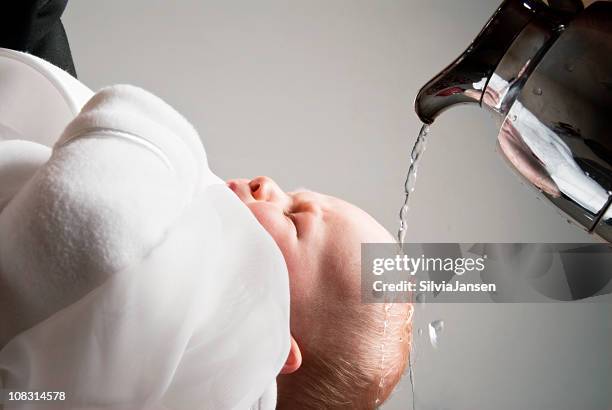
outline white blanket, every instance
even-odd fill
[[[12,182],[0,191],[0,201],[6,204],[0,215],[0,388],[15,390],[57,391],[66,393],[66,402],[24,403],[6,408],[177,409],[220,409],[275,408],[275,380],[289,352],[289,293],[286,266],[278,247],[239,199],[209,170],[205,153],[195,130],[171,107],[145,91],[129,86],[114,86],[98,92],[65,130],[51,152],[33,142],[0,141],[0,178]]]

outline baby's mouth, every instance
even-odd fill
[[[230,190],[232,190],[239,198],[240,196],[239,194],[238,183],[234,181],[227,181],[226,184]]]
[[[226,182],[227,187],[234,192],[235,195],[243,202],[245,202],[244,193],[241,185],[239,182],[232,180]]]

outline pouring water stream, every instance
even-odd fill
[[[407,231],[407,220],[409,209],[409,203],[411,195],[415,188],[416,184],[417,174],[419,162],[422,155],[426,148],[427,137],[429,132],[429,125],[423,124],[416,140],[410,154],[410,164],[404,185],[404,202],[400,210],[399,215],[400,222],[397,234],[397,239],[401,253],[403,250],[403,246]],[[413,360],[414,342],[409,357],[409,376],[412,398],[412,409],[415,410],[414,378],[413,367]]]

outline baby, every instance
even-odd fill
[[[182,116],[158,98],[133,86],[114,86],[96,93],[51,149],[40,145],[16,141],[0,145],[0,167],[20,173],[15,188],[0,196],[8,199],[0,205],[0,278],[7,286],[0,286],[0,304],[5,304],[0,322],[0,375],[19,386],[28,379],[29,365],[50,373],[58,363],[66,363],[70,386],[83,386],[82,381],[90,377],[91,396],[120,389],[117,400],[151,400],[166,389],[162,402],[172,396],[185,404],[169,408],[194,408],[184,397],[217,397],[219,404],[209,403],[204,408],[241,408],[246,396],[251,401],[256,378],[246,378],[244,369],[273,369],[266,377],[276,377],[278,409],[373,409],[385,401],[404,372],[409,354],[411,305],[403,304],[362,304],[360,286],[360,243],[393,241],[392,236],[364,211],[339,199],[305,190],[285,193],[269,178],[221,181],[208,169],[206,155],[197,133]],[[225,240],[225,249],[209,237],[201,243],[197,229],[223,234],[255,237],[242,252],[252,259],[239,260],[227,247],[241,242]],[[249,268],[257,277],[251,288],[237,288],[237,280],[221,286],[231,272],[243,275]],[[221,338],[238,316],[246,319],[236,329],[242,341]],[[221,381],[225,379],[247,386],[236,398]],[[177,225],[186,231],[184,243],[168,247]],[[211,289],[218,285],[220,292],[233,292],[229,310]],[[267,307],[261,311],[239,311],[246,299]],[[245,357],[244,338],[254,334],[253,358]],[[67,334],[49,350],[32,345]],[[202,373],[221,365],[225,373],[208,374],[205,392]],[[135,374],[120,370],[127,357]],[[119,380],[109,388],[100,388],[102,380]],[[73,369],[84,361],[91,361],[85,372]],[[268,366],[254,363],[270,357],[276,362]],[[246,214],[243,227],[231,223]],[[193,212],[200,212],[205,223],[198,224]],[[148,259],[147,269],[131,270]],[[186,330],[180,323],[192,324],[197,330]],[[285,316],[287,295],[290,299],[290,312]],[[42,385],[63,379],[51,376]],[[46,319],[64,320],[59,327]],[[185,264],[185,258],[193,258],[197,263]],[[208,192],[199,203],[198,192]],[[197,308],[199,303],[214,316]],[[108,298],[100,289],[111,289]],[[223,363],[234,365],[230,373]],[[154,259],[159,252],[169,257]],[[20,344],[19,332],[27,334]],[[24,152],[31,152],[26,165]],[[103,403],[108,393],[96,399]],[[79,347],[61,346],[77,342]],[[260,312],[272,312],[272,319]],[[184,276],[190,268],[195,275]]]
[[[333,197],[305,190],[286,193],[270,178],[260,177],[251,180],[229,180],[228,185],[251,211],[272,237],[281,250],[287,265],[290,279],[292,344],[289,357],[278,379],[278,409],[373,409],[386,400],[402,375],[408,360],[411,334],[410,321],[411,307],[405,304],[362,304],[360,298],[360,244],[370,242],[387,243],[394,240],[389,233],[367,213],[351,204]]]

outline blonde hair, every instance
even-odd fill
[[[328,317],[324,332],[314,345],[309,349],[302,350],[303,364],[294,374],[278,376],[278,409],[360,409],[369,410],[377,407],[387,399],[402,376],[407,366],[410,351],[412,306],[407,304],[356,304],[352,306],[337,304]]]

